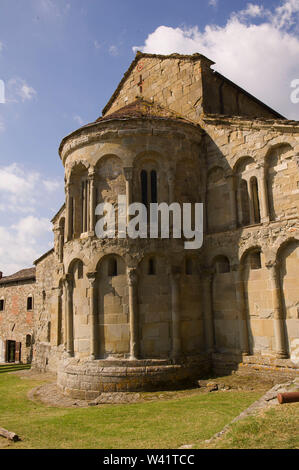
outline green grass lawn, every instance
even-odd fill
[[[83,449],[96,448],[119,449],[134,448],[177,448],[185,444],[192,444],[207,439],[220,430],[244,409],[261,396],[262,392],[246,391],[239,391],[204,393],[188,391],[184,394],[170,399],[123,405],[103,405],[99,407],[79,408],[57,408],[30,401],[27,397],[28,390],[44,383],[43,377],[39,380],[3,372],[0,376],[0,426],[17,433],[23,441],[16,443],[9,443],[5,438],[0,438],[0,448],[50,448],[54,449],[77,448]]]
[[[249,417],[237,423],[233,424],[229,432],[222,437],[211,443],[207,448],[214,449],[299,449],[299,403],[293,403],[279,406],[267,410],[258,416]],[[202,448],[207,447],[202,444],[197,447]]]

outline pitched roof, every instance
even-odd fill
[[[157,58],[162,60],[171,59],[186,59],[190,61],[203,60],[209,64],[210,66],[214,64],[214,62],[200,53],[195,53],[191,55],[184,55],[175,53],[168,55],[157,54],[143,53],[138,50],[134,59],[130,65],[127,71],[125,72],[123,77],[119,83],[115,91],[106,105],[102,111],[103,117],[107,113],[113,102],[119,93],[124,83],[141,58]]]
[[[24,269],[17,272],[9,276],[5,276],[0,279],[0,285],[3,284],[16,282],[18,281],[35,280],[36,272],[36,268],[27,268],[29,269]]]
[[[36,260],[35,260],[33,264],[35,265],[42,261],[44,259],[48,256],[54,252],[54,248],[51,248],[51,249],[47,251],[47,252],[43,254]]]

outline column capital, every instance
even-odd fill
[[[261,169],[265,169],[265,163],[261,162],[262,163],[258,163],[256,166],[256,169],[259,169],[257,170]]]
[[[89,167],[88,172],[88,179],[92,180],[94,179],[96,175],[95,168],[93,167]]]
[[[96,271],[94,272],[89,272],[87,273],[87,277],[92,287],[93,287],[93,286],[97,279],[97,273]]]
[[[171,268],[170,273],[173,280],[179,281],[182,273],[182,270],[180,266],[176,266],[174,264]]]
[[[62,277],[62,281],[65,285],[68,288],[72,288],[73,286],[73,279],[72,275],[67,273],[68,274],[66,274]]]
[[[233,173],[229,173],[225,175],[225,179],[230,180],[228,179],[232,179],[234,181],[236,179],[236,175]]]
[[[266,265],[267,269],[271,270],[275,270],[276,272],[277,268],[278,270],[279,264],[278,260],[272,260],[274,259],[270,260],[269,260],[265,262],[265,267]]]
[[[133,167],[125,167],[123,168],[124,174],[126,181],[132,181],[133,177]]]
[[[133,286],[137,285],[138,277],[137,270],[134,268],[129,268],[127,271],[128,282],[129,286]]]

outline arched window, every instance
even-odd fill
[[[157,203],[158,196],[157,193],[157,174],[156,170],[151,170],[149,174],[147,170],[142,170],[140,175],[141,183],[141,199],[143,204],[147,206],[149,202],[150,203]],[[149,180],[150,177],[150,182]]]
[[[253,210],[254,223],[260,223],[261,218],[260,217],[260,208],[258,192],[258,184],[257,179],[256,177],[252,177],[250,181]]]
[[[115,258],[110,258],[108,264],[108,276],[113,277],[117,276],[118,274],[117,259]]]
[[[155,260],[154,258],[150,258],[148,262],[148,275],[155,275],[156,273],[156,265]]]
[[[30,295],[27,299],[27,311],[31,311],[33,308],[33,297],[31,296]]]
[[[32,339],[30,334],[27,334],[26,337],[26,347],[30,347],[32,343]]]

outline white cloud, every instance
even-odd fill
[[[234,15],[242,19],[244,19],[247,17],[252,17],[250,18],[266,16],[270,14],[269,10],[265,10],[263,6],[249,3],[246,8],[247,9],[242,10],[236,14]]]
[[[5,130],[5,124],[4,119],[0,114],[0,133],[4,132]]]
[[[134,51],[139,50],[150,53],[170,54],[176,52],[186,54],[199,52],[216,62],[215,69],[235,82],[260,99],[290,118],[299,119],[299,106],[292,104],[290,98],[291,90],[290,85],[293,79],[299,78],[299,35],[291,26],[299,23],[299,0],[286,1],[273,11],[266,10],[259,5],[249,4],[246,9],[233,14],[224,26],[207,25],[202,32],[197,26],[185,29],[160,26],[147,37],[142,47],[133,47]],[[258,19],[259,23],[255,24],[253,19]]]
[[[272,20],[274,25],[279,28],[291,28],[294,24],[298,24],[299,14],[299,0],[290,0],[284,2],[281,6],[276,9]]]
[[[48,19],[54,19],[61,18],[67,14],[71,8],[71,3],[69,2],[65,2],[61,0],[35,0],[36,6],[36,10],[38,14],[43,16],[47,18]]]
[[[48,191],[50,193],[54,192],[60,188],[61,186],[61,182],[56,180],[43,180],[43,183],[45,187],[46,191]]]
[[[73,118],[76,123],[81,126],[82,126],[86,123],[85,122],[81,117],[80,115],[74,115]]]
[[[0,166],[0,189],[1,197],[0,212],[7,212],[15,214],[34,213],[38,211],[38,209],[52,200],[52,193],[56,191],[58,195],[63,195],[63,183],[53,179],[45,178],[38,172],[23,169],[20,165],[14,163],[8,166]]]
[[[209,0],[209,5],[215,8],[218,6],[218,0]]]
[[[109,48],[109,54],[113,56],[117,56],[118,54],[118,50],[117,46],[113,45],[112,44]]]
[[[51,228],[50,223],[47,219],[30,216],[19,219],[18,224],[7,227],[0,226],[0,261],[1,259],[0,269],[4,275],[9,275],[23,268],[32,266],[34,260],[38,258],[44,252],[48,249],[48,240],[51,235]]]
[[[97,49],[97,50],[101,48],[101,44],[96,40],[95,39],[94,44],[95,49]]]
[[[6,88],[6,98],[8,102],[19,102],[20,100],[23,102],[33,99],[37,94],[36,90],[32,87],[27,84],[26,81],[20,78],[13,78],[8,80]]]
[[[0,222],[0,269],[6,276],[20,269],[31,266],[33,261],[53,245],[53,235],[51,229],[50,219],[59,208],[64,199],[63,182],[56,179],[46,178],[38,172],[26,169],[15,163],[5,167],[0,167],[0,192],[1,196],[0,211],[1,215]]]

